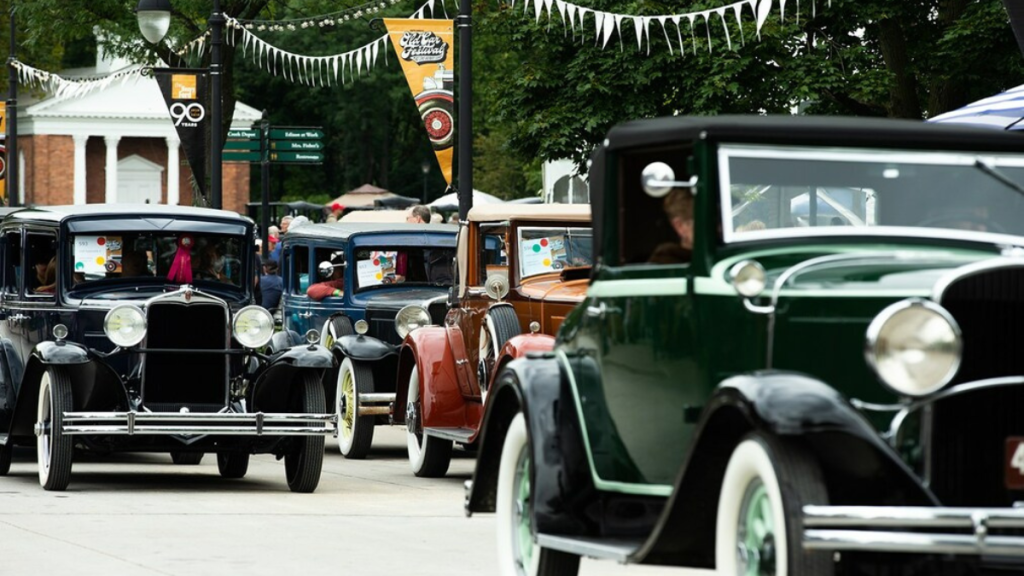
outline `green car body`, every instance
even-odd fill
[[[844,566],[907,566],[928,570],[951,559],[971,569],[992,565],[1020,568],[1024,552],[1024,486],[1014,484],[1013,448],[1024,441],[1024,360],[1016,361],[1015,344],[1024,340],[1024,187],[1024,145],[1011,134],[897,121],[788,117],[708,117],[635,121],[615,128],[594,156],[590,172],[597,252],[588,296],[563,323],[554,352],[511,363],[489,398],[476,474],[467,491],[467,512],[500,511],[501,455],[506,430],[517,413],[525,417],[532,462],[528,520],[538,549],[564,557],[593,556],[628,562],[722,568],[723,508],[729,495],[727,466],[743,441],[761,442],[778,471],[782,507],[740,525],[739,574],[820,573]],[[678,242],[660,196],[693,183],[674,176],[694,177],[692,255],[687,263],[649,263],[649,255],[665,242]],[[782,532],[743,548],[752,526],[767,518]],[[764,282],[755,294],[739,295],[736,274],[745,267]],[[810,470],[811,486],[795,489],[784,479],[795,470]],[[652,180],[645,194],[645,171],[658,162],[672,170]],[[520,566],[509,573],[546,573],[544,558],[539,569]],[[749,486],[739,509],[758,500]]]

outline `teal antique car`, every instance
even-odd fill
[[[500,374],[490,392],[474,478],[467,486],[467,512],[497,512],[501,574],[576,575],[581,555],[637,563],[716,568],[719,574],[820,576],[834,574],[966,574],[1024,570],[1024,210],[1024,142],[1016,135],[891,120],[791,117],[683,117],[626,123],[613,129],[592,159],[590,175],[595,231],[595,264],[587,296],[562,325],[554,351],[514,361]]]

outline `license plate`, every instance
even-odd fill
[[[1015,490],[1024,490],[1024,437],[1011,437],[1006,439],[1006,461],[1005,476],[1007,489]]]

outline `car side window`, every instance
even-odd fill
[[[51,298],[55,295],[57,286],[57,244],[55,235],[48,233],[29,233],[26,237],[25,295],[30,297]]]
[[[316,282],[310,277],[309,258],[309,248],[306,246],[293,246],[288,258],[291,267],[290,272],[290,283],[293,294],[305,295],[308,288],[311,282]]]
[[[21,279],[22,271],[21,252],[22,244],[20,231],[10,231],[4,234],[4,260],[5,264],[4,275],[4,294],[16,297],[20,292]]]
[[[621,231],[619,252],[622,264],[688,264],[692,256],[695,224],[694,197],[690,189],[681,187],[674,189],[664,196],[651,196],[642,189],[642,176],[644,168],[655,162],[667,163],[673,170],[677,181],[687,181],[690,176],[687,166],[691,150],[681,147],[659,148],[631,151],[621,156],[617,166],[619,186],[618,194],[623,208],[619,227]]]
[[[486,279],[490,274],[499,273],[508,277],[508,266],[507,249],[505,241],[507,231],[507,227],[481,227],[478,243],[478,264],[479,276],[477,285],[481,286],[486,284]]]

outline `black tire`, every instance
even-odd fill
[[[70,482],[73,459],[73,445],[72,438],[63,434],[63,414],[73,410],[71,383],[67,368],[56,366],[47,369],[40,382],[40,390],[36,421],[44,424],[44,432],[37,436],[37,455],[39,466],[39,477],[41,486],[47,491],[64,491]]]
[[[10,440],[6,444],[0,447],[0,476],[5,476],[9,473],[12,461],[13,451],[13,446]]]
[[[343,315],[336,315],[329,318],[325,326],[324,335],[322,333],[321,344],[328,348],[332,348],[335,341],[343,336],[355,334],[350,318]],[[332,339],[328,341],[328,336]]]
[[[288,486],[292,492],[303,493],[312,493],[316,488],[320,480],[324,455],[325,438],[322,434],[314,436],[301,436],[294,439],[294,449],[284,456],[285,469]],[[323,386],[314,373],[307,371],[299,377],[299,389],[295,391],[294,412],[310,414],[326,414],[326,404]]]
[[[172,451],[170,453],[173,463],[177,465],[199,465],[204,457],[204,452],[194,452]]]
[[[241,479],[247,474],[250,458],[249,452],[218,452],[217,457],[218,470],[221,476],[228,479]]]
[[[487,316],[481,328],[478,368],[478,383],[482,392],[486,392],[497,361],[500,350],[511,338],[521,333],[518,316],[511,306],[495,306],[488,310]]]
[[[359,415],[358,398],[360,394],[372,393],[375,387],[372,367],[363,362],[359,362],[346,358],[339,369],[336,398],[339,423],[339,448],[343,456],[348,459],[364,459],[370,450],[375,429],[376,417],[372,415]],[[344,392],[346,372],[352,377],[353,395],[350,399]],[[352,419],[351,430],[347,429],[346,415],[349,411],[353,412],[348,416]]]
[[[746,563],[750,559],[761,563],[767,557],[770,571],[777,571],[782,576],[831,576],[835,569],[832,554],[827,551],[804,551],[802,544],[803,533],[802,510],[804,505],[828,505],[828,494],[819,465],[809,452],[796,442],[758,433],[752,433],[745,437],[734,450],[723,477],[716,521],[716,565],[718,575],[748,574]],[[756,550],[743,553],[747,549],[744,518],[767,533],[754,537]],[[771,511],[767,516],[755,512],[759,508]],[[776,518],[779,508],[782,518]]]

